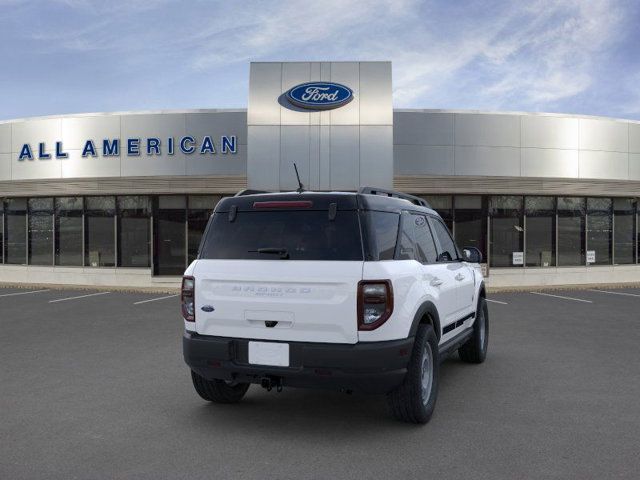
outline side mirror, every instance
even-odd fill
[[[449,262],[453,261],[453,260],[449,252],[446,251],[439,254],[436,261],[439,262]]]
[[[463,261],[471,263],[481,263],[483,259],[482,254],[478,248],[474,247],[465,247],[463,250]]]

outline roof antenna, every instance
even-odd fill
[[[294,161],[293,163],[297,179],[298,184],[299,186],[297,190],[295,191],[298,193],[302,193],[306,190],[304,190],[304,186],[300,179],[300,178],[296,163]]]

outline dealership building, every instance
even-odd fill
[[[477,246],[484,254],[489,286],[508,286],[631,282],[640,281],[638,211],[640,192],[640,121],[572,115],[513,112],[490,112],[392,108],[391,62],[268,62],[251,64],[247,109],[216,109],[78,114],[0,121],[0,282],[140,286],[177,285],[179,276],[195,256],[206,222],[220,198],[246,188],[272,191],[296,189],[295,161],[305,187],[314,190],[355,190],[362,186],[391,188],[426,198],[447,222],[460,246]]]

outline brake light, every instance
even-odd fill
[[[310,208],[314,205],[312,201],[264,201],[260,202],[253,202],[253,208],[256,209],[284,208]]]
[[[393,312],[393,292],[392,285],[390,280],[368,280],[359,282],[358,287],[358,329],[366,331],[376,329],[386,322]]]
[[[182,280],[181,295],[181,304],[182,316],[186,321],[195,322],[195,278],[190,276],[184,276]]]

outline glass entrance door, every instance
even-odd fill
[[[182,275],[186,267],[187,258],[186,253],[186,196],[158,196],[157,201],[157,206],[154,224],[154,275]]]

